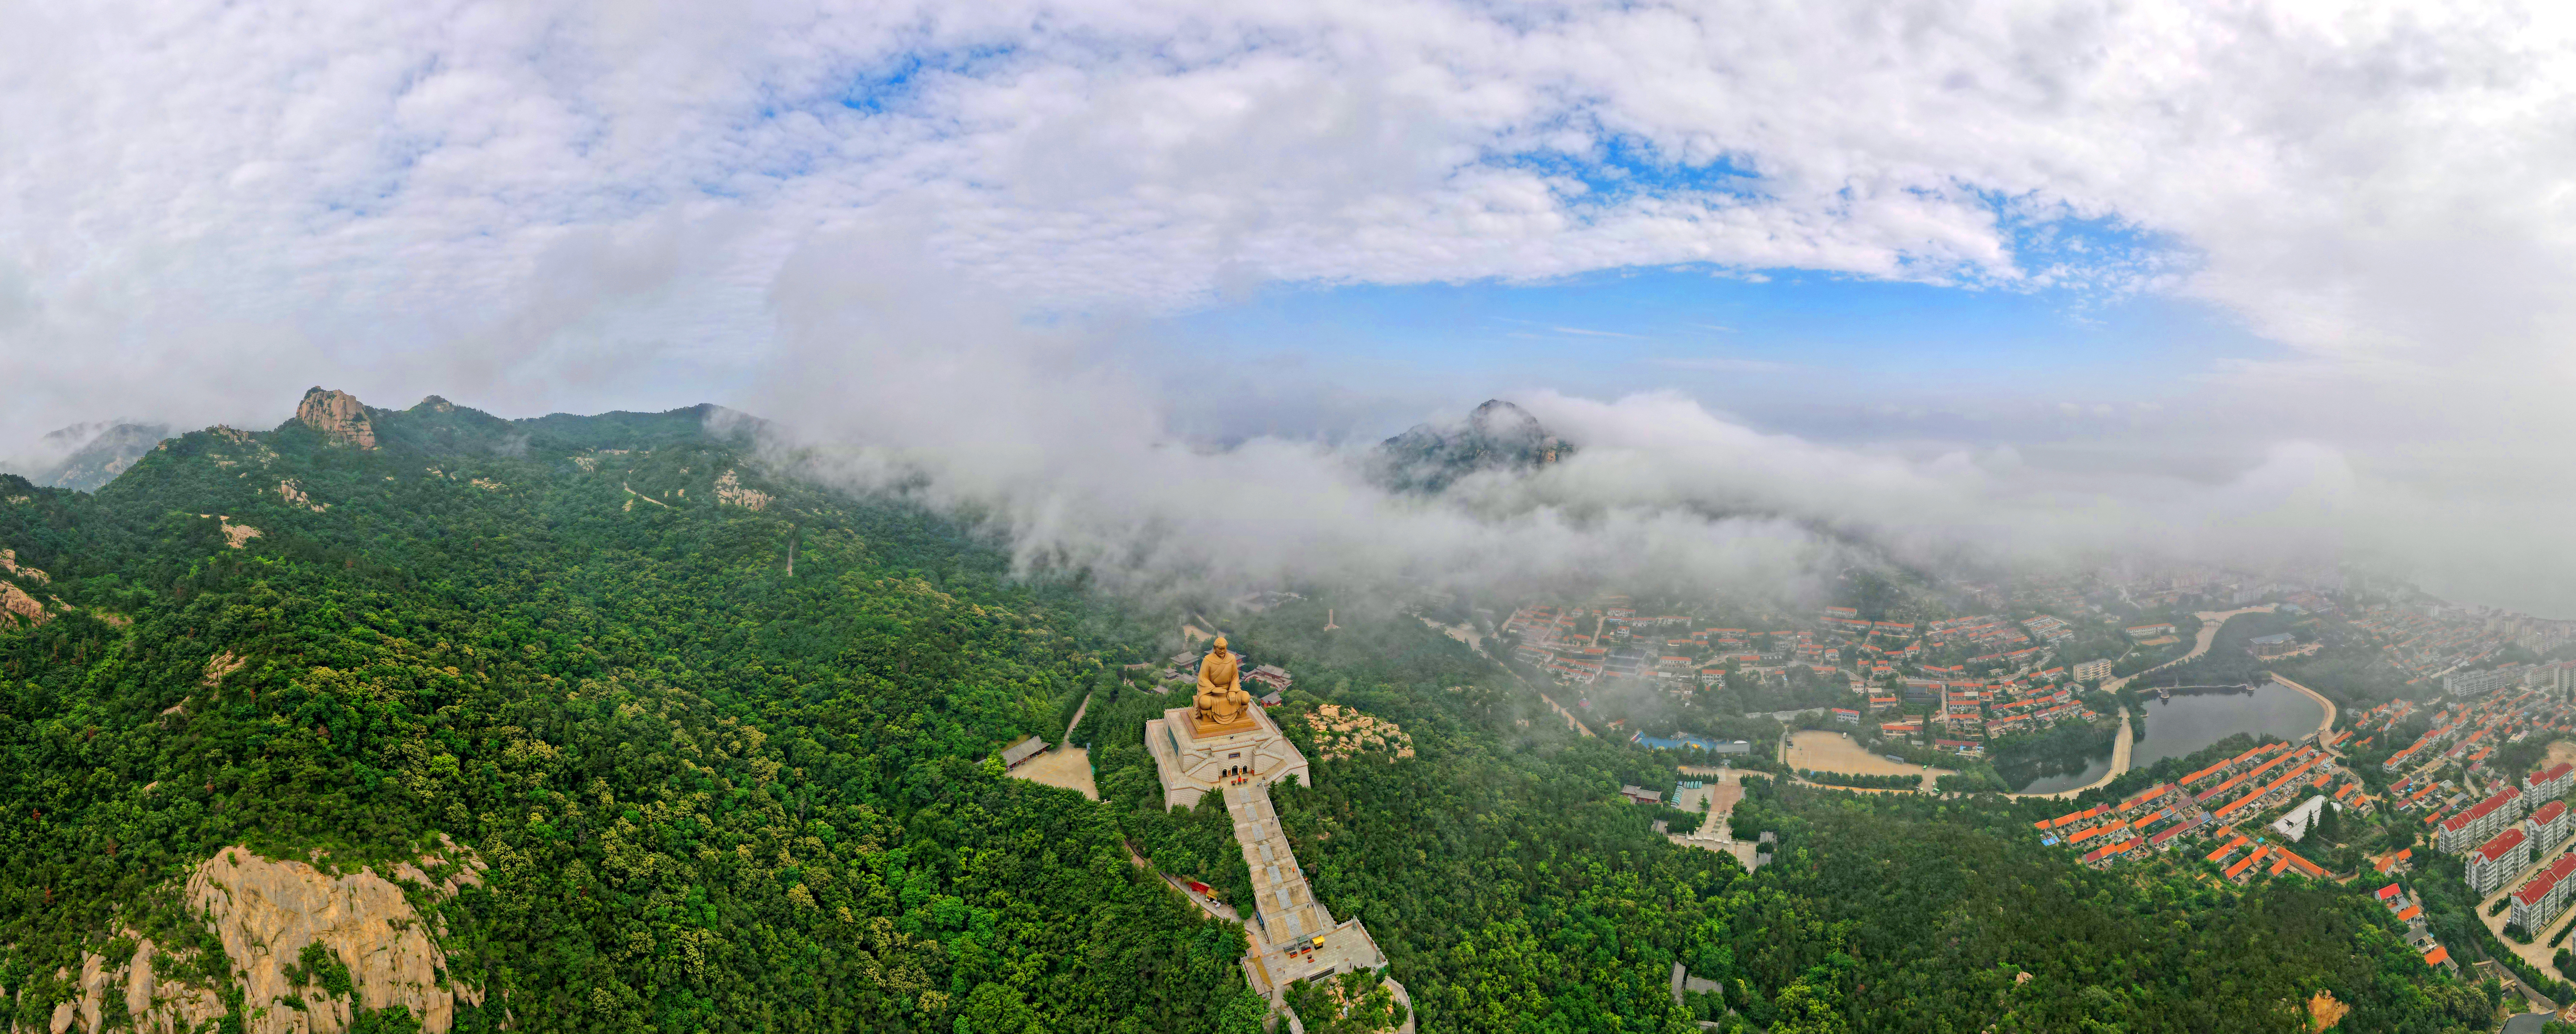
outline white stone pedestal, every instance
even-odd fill
[[[1228,783],[1227,770],[1248,767],[1251,779],[1265,784],[1293,780],[1300,785],[1312,785],[1307,761],[1264,711],[1257,708],[1250,713],[1254,728],[1202,737],[1196,733],[1192,706],[1166,710],[1163,717],[1146,723],[1147,747],[1155,759],[1167,807],[1194,807],[1204,795]]]

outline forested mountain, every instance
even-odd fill
[[[45,443],[58,458],[21,472],[35,484],[91,491],[103,486],[170,435],[168,425],[118,422],[78,425],[61,429],[45,436]]]
[[[1069,578],[1014,577],[1003,545],[899,495],[853,495],[802,482],[762,458],[748,420],[716,408],[508,421],[434,399],[397,412],[319,389],[276,431],[211,428],[169,440],[95,494],[0,483],[0,578],[11,612],[0,650],[0,1026],[101,1031],[177,1022],[218,1030],[1225,1032],[1258,1030],[1266,1007],[1244,984],[1241,928],[1204,917],[1153,870],[1246,893],[1221,806],[1166,813],[1140,738],[1144,719],[1178,703],[1125,665],[1169,652],[1143,616]],[[1246,653],[1295,670],[1298,687],[1273,715],[1315,760],[1315,786],[1274,790],[1283,826],[1332,912],[1366,919],[1429,1031],[1828,1031],[2301,1030],[2303,998],[2330,990],[2356,1030],[2483,1029],[2488,1001],[2420,964],[2357,891],[2287,878],[2239,890],[2192,870],[2089,871],[2028,835],[2028,806],[1756,786],[1736,830],[1778,834],[1777,862],[1748,876],[1730,856],[1669,843],[1650,823],[1689,817],[1623,802],[1619,785],[1674,786],[1670,758],[1572,731],[1513,676],[1413,618],[1348,599],[1327,633],[1323,595],[1226,620]],[[248,872],[297,874],[341,900],[361,900],[359,871],[423,873],[384,907],[435,943],[413,984],[393,998],[383,959],[322,938],[289,960],[231,935]],[[990,754],[1026,732],[1054,737],[1088,697],[1075,741],[1091,744],[1102,801],[1006,776]],[[1328,703],[1402,725],[1414,750],[1325,758],[1303,717]],[[1675,961],[1725,989],[1674,1001]],[[149,961],[159,989],[134,999],[122,974]]]
[[[223,844],[350,868],[412,856],[443,832],[480,855],[485,881],[436,906],[450,934],[445,980],[481,989],[455,1023],[471,1029],[688,1029],[957,1030],[960,1017],[997,1031],[1041,1001],[1051,1030],[1209,1030],[1241,991],[1239,931],[1207,922],[1130,864],[1114,823],[1062,792],[999,777],[979,760],[1018,732],[1039,730],[1101,669],[1076,589],[1007,580],[1001,555],[945,520],[894,500],[862,504],[767,479],[696,410],[510,422],[436,402],[392,413],[308,398],[304,417],[273,432],[198,431],[171,442],[94,496],[13,483],[0,491],[0,543],[15,550],[15,587],[43,604],[42,623],[0,636],[0,805],[0,978],[20,1023],[40,1025],[77,992],[83,955],[186,926],[171,887]]]

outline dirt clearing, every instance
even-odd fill
[[[1956,774],[1952,771],[1893,761],[1865,749],[1846,733],[1810,730],[1793,733],[1786,751],[1786,761],[1793,770],[1806,770],[1855,775],[1922,775],[1924,789],[1933,789],[1935,779],[1941,775]]]
[[[1043,784],[1077,791],[1093,801],[1099,799],[1086,749],[1068,746],[1043,753],[1012,769],[1008,774]]]

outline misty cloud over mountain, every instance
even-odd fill
[[[2291,565],[2342,550],[2466,598],[2576,615],[2576,551],[2553,526],[2576,496],[2555,444],[2571,433],[2570,276],[2566,49],[2576,30],[2552,5],[2361,9],[1954,5],[1883,11],[1574,3],[1537,18],[1440,0],[1357,7],[1294,3],[1229,9],[1073,3],[655,8],[563,2],[490,9],[116,4],[28,8],[1,44],[0,376],[30,389],[0,419],[0,442],[118,413],[177,427],[275,423],[295,391],[320,381],[386,400],[443,392],[501,413],[659,409],[713,400],[937,467],[957,498],[995,500],[1041,552],[1165,555],[1272,570],[1345,546],[1371,571],[1400,550],[1432,570],[1486,562],[1558,572],[1715,542],[1713,572],[1799,567],[1813,528],[1883,541],[1905,554],[2072,557],[2127,547]],[[1381,357],[1255,343],[1223,370],[1173,320],[1288,293],[1456,284],[1541,285],[1647,269],[1729,283],[1916,284],[1938,305],[2008,301],[2052,316],[2047,347],[1999,357],[1985,338],[1885,336],[1942,378],[1835,367],[1836,323],[1781,335],[1763,360],[1701,342],[1648,362],[1595,362],[1599,331],[1566,322],[1539,357],[1501,368],[1476,357],[1519,345],[1497,332],[1445,353]],[[1460,477],[1447,507],[1381,497],[1346,452],[1420,422],[1445,423],[1488,397],[1516,401],[1582,450],[1532,478]],[[2093,334],[2112,311],[2194,318],[2141,348]],[[1212,527],[1209,478],[1268,508],[1267,527]],[[1774,407],[1762,418],[1731,410],[1710,384]],[[1452,550],[1428,543],[1457,519],[1479,530]]]

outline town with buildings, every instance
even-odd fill
[[[1765,628],[1729,627],[1674,614],[1641,615],[1617,596],[1582,606],[1529,605],[1516,609],[1500,627],[1515,660],[1562,684],[1579,687],[1610,679],[1647,680],[1685,694],[1733,678],[1785,684],[1793,678],[1838,689],[1850,703],[1830,709],[1837,720],[1849,725],[1871,724],[1883,736],[1922,740],[1961,753],[1981,753],[1989,739],[2044,729],[2067,719],[2091,720],[2100,716],[2079,699],[2087,682],[2109,677],[2109,657],[2063,663],[2057,645],[2077,637],[2073,622],[2045,614],[2020,619],[1982,614],[1930,623],[1861,620],[1853,607],[1827,607],[1804,619],[1785,619]]]
[[[2209,647],[2192,607],[2263,607],[2294,629],[2241,639],[2237,648],[2260,664],[2296,662],[2332,644],[2349,656],[2386,660],[2397,699],[2340,715],[2333,728],[2285,742],[2275,738],[2167,782],[2034,823],[2040,839],[2099,869],[2165,856],[2207,864],[2214,877],[2238,884],[2288,874],[2333,881],[2392,879],[2378,896],[2428,966],[2460,967],[2426,925],[2424,903],[2404,882],[2429,850],[2460,862],[2467,892],[2492,905],[2488,923],[2499,935],[2556,933],[2576,907],[2576,820],[2567,801],[2576,770],[2566,759],[2512,773],[2497,768],[2498,754],[2537,735],[2576,734],[2576,661],[2540,661],[2537,656],[2576,640],[2576,624],[2424,599],[2348,593],[2329,581],[2256,581],[2204,571],[2127,580],[2081,577],[1967,587],[1978,613],[1865,614],[1850,605],[1731,622],[1637,607],[1625,596],[1519,606],[1496,629],[1512,660],[1583,698],[1601,683],[1630,679],[1685,698],[1719,686],[1797,686],[1835,699],[1815,713],[1858,734],[1976,757],[1997,741],[2067,722],[2103,720],[2101,686]],[[2420,830],[2419,847],[2395,847],[2359,861],[2333,858],[2302,842],[2329,820]],[[1666,748],[1705,741],[1638,733],[1635,743]]]
[[[2576,732],[2568,665],[2524,666],[2521,683],[2472,699],[2449,701],[2427,714],[2412,701],[2394,700],[2355,715],[2346,727],[2319,737],[2265,744],[2128,798],[2035,823],[2045,842],[2081,852],[2081,862],[2101,868],[2201,844],[2227,880],[2239,883],[2289,872],[2320,879],[2358,879],[2359,873],[2331,873],[2296,847],[2327,809],[2362,817],[2384,811],[2420,828],[2434,851],[2460,859],[2470,893],[2483,900],[2510,891],[2491,925],[2542,935],[2567,919],[2576,897],[2576,820],[2566,799],[2576,786],[2576,765],[2561,760],[2517,776],[2488,764],[2503,748],[2535,736]],[[2427,933],[2419,906],[2395,883],[2379,893],[2431,964],[2450,965],[2450,952]],[[2375,763],[2379,778],[2366,781],[2345,755],[2363,753],[2420,715],[2431,727]],[[2413,849],[2403,849],[2370,860],[2374,874],[2389,877],[2411,869]],[[2372,783],[2387,785],[2386,793],[2373,794]]]

